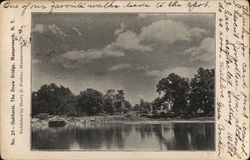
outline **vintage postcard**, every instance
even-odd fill
[[[185,0],[179,1],[157,1],[6,1],[1,3],[0,22],[1,88],[1,158],[6,159],[189,159],[201,159],[244,160],[249,158],[249,4],[246,0],[202,1]]]

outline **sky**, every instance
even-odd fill
[[[57,14],[33,13],[32,18],[32,90],[36,91],[44,84],[55,83],[70,88],[73,93],[77,95],[82,91],[91,88],[98,90],[105,94],[108,89],[123,89],[125,92],[125,98],[133,104],[138,103],[141,98],[147,101],[151,101],[157,97],[156,86],[157,82],[162,78],[166,77],[171,73],[175,73],[183,77],[192,78],[200,67],[209,68],[215,68],[215,19],[214,14],[187,14],[145,13],[141,14],[135,13],[115,13],[117,14],[105,13]]]

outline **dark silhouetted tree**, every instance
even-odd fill
[[[142,99],[140,101],[140,105],[139,109],[140,113],[145,113],[146,114],[150,112],[151,110],[151,103],[147,102]]]
[[[135,104],[133,108],[133,111],[140,111],[140,105],[139,104]]]
[[[103,108],[104,112],[105,112],[112,115],[116,112],[115,104],[116,98],[115,94],[115,90],[111,89],[110,88],[104,96],[104,101]]]
[[[157,97],[152,103],[153,110],[154,112],[158,110],[160,110],[161,106],[163,105],[161,104],[165,101],[162,99],[163,98]]]
[[[77,110],[75,108],[76,101],[75,97],[71,91],[69,89],[62,86],[59,87],[55,84],[53,83],[49,85],[46,84],[40,87],[40,89],[36,92],[32,92],[32,116],[36,115],[40,113],[48,113],[52,115],[67,115],[69,114],[74,115],[77,113],[73,110]]]
[[[189,113],[191,113],[195,114],[199,110],[203,112],[204,116],[214,115],[214,90],[215,80],[214,69],[206,69],[200,68],[199,67],[198,72],[192,79],[190,84],[191,88],[190,94],[189,96],[190,102],[189,109]]]
[[[100,92],[96,90],[92,89],[88,89],[80,93],[78,102],[77,107],[78,107],[80,112],[84,112],[88,115],[90,116],[95,115],[102,112],[103,102],[104,101],[103,94]]]
[[[187,97],[189,90],[189,86],[188,79],[180,77],[180,76],[174,73],[171,73],[167,78],[163,78],[158,82],[157,87],[157,91],[160,95],[162,93],[164,94],[162,98],[163,100],[173,104],[172,109],[172,111],[176,113],[177,114],[183,114],[186,112],[187,106]]]
[[[121,114],[124,109],[124,100],[125,102],[124,91],[122,90],[118,90],[116,95],[115,106],[116,110],[118,114]]]
[[[123,113],[126,113],[132,110],[132,106],[130,102],[126,100],[124,100],[124,106]]]

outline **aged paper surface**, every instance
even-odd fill
[[[6,159],[226,159],[248,159],[249,155],[249,3],[243,0],[235,1],[185,1],[6,1],[1,3],[0,24],[1,95],[1,158]]]

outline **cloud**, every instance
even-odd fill
[[[123,51],[124,49],[129,50],[150,51],[151,51],[151,47],[149,46],[141,45],[138,37],[134,32],[130,31],[126,31],[126,32],[119,34],[117,38],[114,42],[109,44],[105,47],[100,49],[92,49],[86,50],[70,51],[65,53],[61,55],[60,56],[59,60],[55,60],[61,62],[64,67],[67,68],[79,68],[83,65],[92,61],[93,60],[99,59],[107,57],[118,57],[125,56],[124,52]]]
[[[167,76],[172,73],[174,73],[181,76],[182,77],[188,78],[192,78],[195,74],[197,71],[197,69],[188,67],[176,67],[172,69],[165,69],[162,73],[163,76]]]
[[[114,65],[109,68],[108,67],[108,71],[114,71],[121,70],[122,69],[131,67],[131,65],[129,64],[116,64],[118,65]]]
[[[161,20],[154,22],[150,25],[146,26],[141,29],[141,32],[138,37],[141,43],[145,44],[170,45],[178,41],[191,41],[194,39],[200,38],[206,35],[207,34],[207,30],[198,27],[192,28],[191,28],[186,24],[182,22],[179,22],[171,20]]]
[[[144,45],[140,44],[140,41],[138,37],[134,32],[130,31],[126,31],[124,32],[119,34],[114,42],[107,45],[106,47],[99,49],[80,50],[76,51],[70,51],[62,54],[56,61],[62,63],[62,65],[66,68],[79,68],[83,65],[92,61],[95,60],[107,57],[120,57],[125,56],[124,52],[124,49],[129,50],[150,51],[151,51],[151,47],[149,46]],[[55,30],[54,28],[54,32],[57,32],[56,28]],[[122,23],[121,26],[123,26]]]
[[[45,26],[42,24],[36,24],[36,26],[31,30],[34,32],[36,32],[43,33],[45,29]]]
[[[182,77],[188,78],[192,78],[195,74],[197,70],[198,69],[186,67],[176,67],[171,69],[166,69],[159,71],[161,70],[150,70],[146,72],[145,73],[146,76],[161,77],[167,77],[169,74],[174,73],[181,76]]]
[[[118,57],[125,56],[126,50],[131,50],[133,54],[142,53],[147,53],[152,54],[155,47],[160,45],[165,46],[171,45],[177,41],[191,41],[192,38],[196,37],[200,38],[206,34],[206,30],[204,29],[195,27],[190,29],[189,26],[184,23],[171,20],[159,20],[147,26],[141,28],[140,33],[136,33],[130,30],[126,30],[126,25],[123,23],[120,24],[120,28],[116,29],[114,33],[117,37],[113,42],[99,49],[90,49],[86,50],[70,51],[65,53],[60,56],[61,58],[62,65],[67,68],[79,68],[83,65],[90,62],[94,60],[101,59],[107,57]],[[194,47],[189,49],[185,50],[185,55],[196,54],[205,50],[211,49],[210,45],[206,46],[207,40],[204,40],[199,48]],[[56,25],[48,25],[46,28],[55,34],[64,34]],[[40,32],[45,28],[40,25],[36,25],[34,30]],[[154,72],[148,72],[147,75],[155,75],[158,73]],[[200,54],[199,58],[203,58],[204,55]],[[190,53],[194,51],[196,53]]]
[[[204,38],[201,43],[198,47],[193,47],[189,48],[184,51],[184,55],[188,55],[190,57],[190,61],[194,61],[199,60],[205,62],[209,62],[214,60],[215,56],[215,44],[214,46],[215,40],[213,38],[209,37],[205,38]]]
[[[189,28],[189,26],[184,23],[171,20],[159,20],[147,26],[145,26],[141,28],[141,32],[138,34],[130,30],[125,31],[126,27],[127,26],[123,23],[120,24],[120,28],[115,30],[114,34],[117,35],[117,39],[112,43],[107,46],[109,46],[113,48],[116,48],[130,50],[134,50],[153,53],[152,50],[153,50],[153,46],[160,45],[170,45],[179,40],[182,41],[191,41],[192,38],[200,38],[206,34],[208,32],[204,29],[196,27],[194,28]]]
[[[118,50],[111,49],[109,46],[108,48],[100,49],[93,49],[85,50],[73,51],[67,52],[61,55],[57,61],[61,62],[64,67],[67,68],[79,68],[83,65],[92,61],[93,60],[95,60],[107,57],[119,57],[124,56],[124,53]]]
[[[150,67],[146,64],[142,66],[139,65],[135,67],[137,68],[135,69],[140,70],[146,70]]]
[[[145,74],[145,75],[150,76],[161,76],[162,74],[162,72],[158,70],[149,70],[151,71],[147,71]]]
[[[199,38],[207,34],[207,30],[206,30],[202,28],[194,27],[196,28],[194,28],[189,29],[188,33],[189,31],[189,36],[192,37]]]
[[[52,32],[54,34],[64,35],[64,32],[58,27],[54,24],[47,25],[41,24],[36,24],[36,26],[31,30],[34,32],[44,33],[45,32]]]
[[[190,36],[188,30],[188,26],[185,24],[181,22],[177,22],[170,20],[159,20],[161,21],[157,21],[148,26],[144,27],[141,29],[141,33],[139,36],[141,40],[142,41],[148,43],[146,44],[152,43],[168,45],[168,44],[172,44],[176,41],[179,40],[188,41],[190,40]]]
[[[55,34],[58,34],[63,35],[64,34],[62,30],[54,24],[50,25],[47,26],[50,31]]]
[[[125,31],[127,32],[122,33],[118,36],[116,40],[112,45],[115,47],[117,47],[130,50],[134,50],[147,51],[151,51],[151,47],[149,46],[140,44],[140,40],[139,38],[134,32],[130,31]]]
[[[121,23],[120,26],[120,28],[116,29],[114,32],[115,35],[118,35],[125,31],[125,29],[126,27],[124,23]]]

